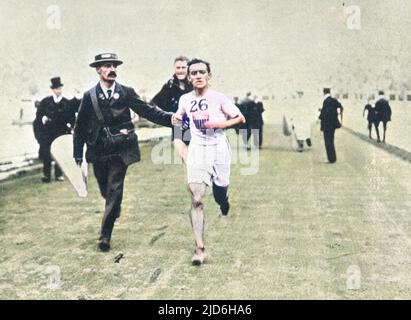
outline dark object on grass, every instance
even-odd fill
[[[159,268],[157,268],[157,270],[156,268],[150,277],[149,281],[150,283],[154,283],[157,280],[161,273],[161,269]]]
[[[114,261],[115,263],[119,263],[120,261],[124,256],[124,254],[122,253],[120,253],[114,257]]]

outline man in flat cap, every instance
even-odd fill
[[[98,183],[101,194],[106,201],[99,242],[99,250],[104,251],[110,250],[110,242],[115,221],[120,215],[125,175],[129,165],[140,160],[140,154],[137,136],[134,131],[134,126],[131,120],[130,109],[142,117],[161,125],[171,127],[171,120],[172,114],[165,112],[159,108],[151,106],[141,100],[133,88],[122,85],[117,82],[117,68],[122,62],[115,53],[105,53],[95,56],[95,61],[91,63],[90,67],[95,68],[100,79],[99,83],[84,94],[79,110],[74,130],[73,140],[74,148],[73,155],[77,164],[81,165],[83,158],[83,145],[87,144],[86,161],[93,164],[94,173]]]
[[[331,92],[330,88],[323,88],[324,97],[323,106],[319,117],[321,121],[321,131],[323,131],[326,152],[329,163],[335,163],[337,159],[336,154],[335,146],[334,142],[335,130],[342,126],[343,118],[343,108],[339,101],[331,96]]]
[[[189,60],[186,56],[179,56],[174,59],[174,74],[172,78],[168,80],[168,81],[154,97],[151,102],[153,103],[165,111],[176,112],[178,108],[178,103],[181,96],[193,90],[191,83],[187,80],[187,64]],[[185,117],[183,126],[173,126],[171,139],[181,159],[186,163],[188,147],[191,137],[189,127],[189,119]]]
[[[74,125],[75,119],[75,113],[77,112],[79,101],[76,99],[69,100],[62,95],[63,83],[62,85],[60,77],[55,77],[51,79],[51,85],[52,95],[45,98],[40,102],[37,108],[36,117],[33,123],[33,126],[35,137],[40,146],[39,156],[43,162],[43,174],[42,181],[46,183],[51,182],[51,165],[52,159],[50,149],[52,142],[59,136],[70,133],[71,129]],[[61,169],[56,162],[55,167],[55,178],[58,182],[64,180]]]

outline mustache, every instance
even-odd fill
[[[112,76],[116,77],[117,76],[116,72],[112,71],[107,75],[110,77],[114,77]]]

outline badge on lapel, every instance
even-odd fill
[[[120,96],[116,91],[113,95],[113,98],[116,100],[118,100]]]
[[[105,100],[105,97],[103,93],[99,93],[98,97],[100,98],[98,99]]]

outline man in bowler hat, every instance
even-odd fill
[[[321,131],[323,131],[326,152],[329,163],[335,163],[337,159],[336,154],[335,146],[334,142],[335,130],[342,126],[343,118],[343,108],[339,101],[331,96],[331,92],[330,88],[323,88],[324,97],[323,106],[319,117],[321,121]]]
[[[86,161],[93,164],[94,173],[98,183],[101,194],[105,200],[105,210],[102,222],[98,248],[102,251],[110,251],[110,243],[115,221],[120,216],[125,176],[128,166],[140,160],[140,154],[137,136],[134,131],[134,126],[131,120],[130,109],[142,117],[161,125],[171,127],[171,113],[165,112],[159,108],[148,105],[137,94],[133,88],[122,85],[116,81],[117,75],[117,67],[123,63],[115,53],[106,53],[95,56],[95,61],[91,63],[90,67],[95,68],[100,80],[97,85],[84,93],[75,126],[73,140],[74,148],[73,155],[78,166],[82,164],[83,158],[83,145],[87,144]],[[124,143],[114,146],[107,143],[107,129],[113,134],[127,135]]]
[[[75,122],[75,113],[77,112],[79,101],[76,99],[69,100],[62,95],[62,91],[63,85],[60,77],[55,77],[51,79],[51,85],[52,95],[43,99],[38,105],[36,113],[36,117],[33,123],[34,135],[40,146],[39,156],[43,163],[43,174],[42,181],[46,183],[51,182],[51,165],[52,159],[50,149],[52,142],[58,137],[65,134],[69,134]],[[55,178],[58,182],[64,180],[61,169],[56,162],[55,167]]]
[[[380,138],[379,129],[379,123],[382,122],[383,124],[383,138],[382,142],[385,143],[387,124],[391,119],[392,111],[390,106],[387,100],[384,95],[384,91],[379,91],[379,96],[378,100],[375,105],[375,125],[377,136],[377,142],[381,142]]]

